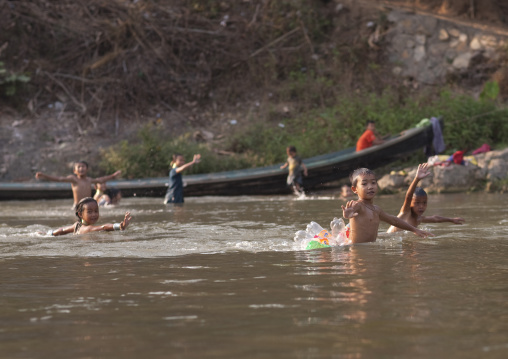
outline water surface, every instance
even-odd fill
[[[340,200],[324,196],[298,200],[290,196],[187,198],[183,207],[164,206],[161,199],[127,198],[117,207],[101,209],[101,223],[119,222],[128,209],[135,218],[127,231],[49,238],[36,233],[74,223],[70,200],[0,202],[0,350],[5,358],[248,358],[502,358],[508,357],[508,220],[505,195],[430,195],[427,214],[465,217],[465,225],[441,224],[424,225],[437,236],[423,240],[411,234],[383,234],[389,225],[381,224],[379,238],[376,243],[308,251],[299,250],[292,241],[293,234],[313,220],[325,226],[336,216],[340,216]],[[378,197],[375,202],[388,212],[396,214],[403,200],[401,196]]]

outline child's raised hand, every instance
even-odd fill
[[[351,200],[346,203],[346,206],[342,205],[341,206],[341,207],[343,211],[343,217],[347,219],[354,217],[358,215],[358,213],[355,208],[358,203],[357,201]]]
[[[121,174],[121,170],[116,171],[113,175],[113,177],[116,177],[120,175]]]
[[[451,222],[455,224],[462,224],[466,221],[463,218],[459,217],[455,218],[451,218]]]
[[[199,163],[201,158],[200,154],[195,154],[193,158],[193,162],[195,163]]]
[[[430,169],[428,167],[428,163],[424,163],[419,165],[416,173],[416,177],[419,181],[420,180],[430,175],[431,175]]]
[[[126,212],[125,215],[124,219],[121,223],[120,226],[121,230],[124,230],[129,224],[132,219],[130,212]]]

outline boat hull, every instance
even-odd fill
[[[359,152],[352,148],[341,151],[304,159],[309,175],[304,178],[304,187],[308,190],[317,189],[324,186],[328,183],[348,177],[354,169],[362,167],[374,169],[394,161],[431,143],[433,138],[432,125],[421,128],[414,128],[390,139],[381,145],[372,147]],[[183,176],[185,185],[184,192],[186,196],[194,196],[217,195],[225,196],[246,195],[268,195],[290,193],[290,188],[286,185],[287,171],[280,170],[280,164],[273,166],[215,173]],[[70,183],[34,182],[29,183],[0,183],[0,200],[54,199],[61,198],[72,198]],[[107,182],[109,186],[119,188],[124,196],[163,197],[166,192],[168,184],[168,177],[131,180],[120,180]]]

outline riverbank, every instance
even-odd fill
[[[432,193],[473,192],[471,191],[508,192],[508,148],[501,150],[496,150],[471,156],[465,156],[464,165],[460,165],[453,163],[447,163],[431,166],[432,175],[422,180],[420,186]],[[394,193],[406,190],[416,174],[417,166],[406,168],[400,171],[394,171],[380,176],[378,183],[380,189],[382,193]]]

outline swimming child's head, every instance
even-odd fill
[[[349,185],[344,184],[341,188],[341,197],[345,198],[350,197],[354,194],[351,189]]]
[[[359,168],[354,171],[350,176],[350,178],[352,185],[351,187],[352,191],[358,195],[360,199],[373,199],[377,192],[378,188],[377,184],[377,180],[375,174],[372,170],[365,168]]]
[[[86,175],[86,174],[88,170],[88,163],[84,161],[80,160],[80,161],[75,162],[73,167],[73,171],[77,176],[82,175]]]
[[[411,211],[415,214],[419,216],[423,215],[427,207],[427,194],[423,188],[419,187],[418,186],[415,190],[411,203]]]
[[[367,168],[358,168],[351,173],[349,177],[351,182],[352,186],[357,186],[358,177],[361,176],[371,175],[375,177],[375,173],[371,170]]]
[[[288,146],[286,149],[287,155],[293,157],[293,156],[297,154],[296,153],[297,151],[295,146]]]
[[[170,164],[171,168],[179,167],[185,164],[185,159],[183,155],[179,153],[177,153],[172,156],[172,160]]]
[[[79,202],[76,206],[76,211],[75,213],[79,220],[87,224],[92,224],[96,223],[99,218],[99,208],[97,202],[91,197],[86,197],[79,201]]]

